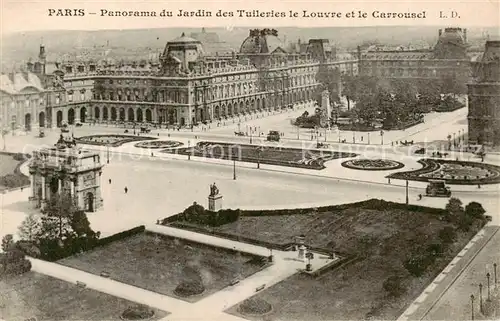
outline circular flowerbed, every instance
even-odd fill
[[[422,159],[418,161],[423,165],[423,168],[414,171],[397,173],[392,174],[388,177],[397,179],[421,181],[428,181],[434,179],[444,180],[449,184],[471,185],[482,184],[493,184],[500,183],[500,167],[490,164],[470,162],[433,159]]]
[[[90,136],[84,136],[76,138],[77,143],[84,144],[103,146],[108,145],[114,147],[120,146],[126,143],[137,141],[152,140],[157,138],[144,137],[127,135],[92,135]]]
[[[184,145],[184,144],[178,141],[143,141],[145,142],[140,142],[134,145],[134,146],[138,148],[157,149],[166,149],[175,148]]]
[[[175,288],[174,293],[179,296],[182,297],[188,297],[201,294],[205,291],[205,288],[201,282],[197,281],[183,281]]]
[[[404,164],[393,160],[385,159],[355,159],[346,161],[341,164],[342,166],[350,169],[363,170],[369,170],[373,171],[380,170],[391,170],[398,169],[404,167]]]
[[[154,310],[144,305],[135,305],[137,306],[132,306],[128,308],[122,313],[121,318],[121,319],[126,320],[144,320],[151,319],[155,314]]]
[[[258,298],[249,298],[241,303],[238,308],[238,311],[243,314],[248,315],[262,315],[270,313],[272,310],[272,305],[266,301],[262,299]]]

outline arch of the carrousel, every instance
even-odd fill
[[[147,108],[145,112],[146,123],[147,122],[152,122],[152,112],[150,108]]]
[[[75,110],[73,108],[69,108],[67,114],[67,116],[68,124],[73,125],[75,120]]]
[[[252,110],[253,111],[257,110],[256,102],[255,99],[252,98],[250,101],[250,105]]]
[[[94,120],[100,120],[101,117],[100,112],[100,107],[96,106],[95,108],[94,106]]]
[[[89,212],[94,212],[95,208],[95,203],[94,194],[91,192],[87,192],[85,196],[85,210]]]
[[[56,123],[57,127],[61,127],[62,126],[63,118],[63,112],[60,110],[59,109],[56,113]]]
[[[118,113],[116,107],[111,107],[111,109],[110,116],[112,121],[116,121],[118,118]]]
[[[227,106],[227,115],[231,117],[231,115],[232,117],[234,113],[233,111],[233,107],[232,103],[229,102]]]
[[[134,120],[135,122],[135,113],[133,108],[131,107],[129,107],[127,113],[127,121],[133,122]]]
[[[136,112],[136,116],[137,122],[142,122],[144,121],[143,116],[143,112],[141,108],[138,108]]]
[[[31,131],[31,115],[30,113],[26,113],[24,119],[24,126],[26,131]]]
[[[45,127],[45,112],[43,111],[41,111],[38,116],[39,123],[39,127]]]
[[[244,106],[244,102],[242,101],[240,101],[238,111],[239,115],[240,114],[244,112],[245,112]]]
[[[80,122],[82,123],[86,122],[87,112],[86,107],[82,107],[81,109],[80,107]]]
[[[119,119],[120,121],[124,121],[126,120],[125,107],[124,109],[123,107],[119,109]]]

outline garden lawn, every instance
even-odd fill
[[[455,242],[429,266],[424,274],[418,277],[409,274],[404,265],[406,259],[418,253],[427,253],[427,247],[433,243],[440,243],[439,232],[443,227],[448,226],[455,228],[454,224],[439,219],[438,215],[424,212],[409,211],[405,209],[372,209],[359,207],[320,213],[312,211],[304,215],[294,215],[251,217],[242,216],[239,221],[216,228],[213,230],[275,243],[291,243],[294,237],[301,234],[305,235],[306,244],[328,250],[334,249],[338,252],[357,255],[359,260],[328,272],[316,278],[301,274],[297,274],[259,293],[257,297],[265,300],[273,305],[273,310],[264,320],[359,320],[371,317],[380,320],[397,318],[407,307],[467,243],[484,223],[476,221],[469,232],[458,232]],[[398,297],[390,297],[382,285],[388,276],[400,275],[405,292]],[[233,306],[228,312],[238,315],[237,306]]]
[[[136,305],[136,303],[86,288],[81,288],[74,284],[33,272],[28,272],[22,275],[6,279],[0,280],[0,319],[12,321],[23,321],[34,317],[38,320],[93,320],[97,321],[108,320],[121,320],[120,315],[130,306]],[[155,315],[152,320],[158,320],[164,317],[169,313],[155,309]]]
[[[200,272],[206,292],[194,297],[180,298],[190,302],[194,302],[227,286],[238,276],[244,278],[260,270],[261,266],[259,258],[250,255],[234,253],[227,250],[171,238],[149,233],[142,233],[126,239],[71,257],[58,261],[58,263],[72,267],[98,275],[104,271],[109,273],[111,279],[159,293],[175,297],[174,290],[185,277],[185,270],[186,266],[193,267]]]
[[[16,169],[23,161],[18,161],[13,158],[13,154],[6,154],[0,153],[0,191],[5,189],[18,187],[30,184],[29,183],[29,179],[24,175],[20,173],[16,173]],[[9,177],[9,179],[6,179],[7,174]]]

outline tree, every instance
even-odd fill
[[[35,215],[31,214],[30,215],[26,217],[24,221],[20,225],[18,233],[21,239],[24,240],[32,242],[34,241],[41,235],[42,231],[42,229],[41,231],[42,226],[41,222]]]
[[[340,72],[338,68],[330,68],[325,65],[321,64],[316,75],[316,80],[321,84],[314,95],[316,100],[321,105],[321,94],[324,90],[328,90],[330,102],[340,102],[339,93],[339,86],[341,82],[341,76]]]
[[[464,213],[464,209],[462,205],[462,201],[460,199],[452,197],[453,198],[450,198],[445,208],[449,215],[454,216],[458,216]]]
[[[7,252],[14,248],[15,246],[15,245],[12,234],[6,234],[2,239],[2,248],[3,252]]]
[[[53,237],[55,236],[60,239],[68,236],[71,232],[71,226],[70,224],[73,214],[79,210],[73,198],[67,193],[54,194],[41,212],[47,216],[42,219],[43,230],[46,234],[47,237]]]
[[[473,201],[466,205],[465,210],[466,217],[467,216],[473,218],[484,218],[484,214],[487,212],[485,210],[480,203],[476,202]]]

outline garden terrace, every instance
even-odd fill
[[[201,157],[231,160],[235,158],[238,161],[284,166],[320,170],[325,168],[324,163],[329,160],[353,157],[357,156],[356,154],[325,150],[314,150],[268,146],[223,143],[217,142],[205,142],[199,142],[196,146],[188,148],[181,148],[173,150],[164,150],[162,152],[196,156]]]
[[[28,272],[15,277],[0,280],[0,317],[5,320],[29,320],[34,317],[38,320],[93,320],[97,321],[106,320],[121,320],[122,313],[128,308],[137,304],[132,302],[90,289],[80,287],[74,284],[34,272]],[[167,316],[167,312],[154,309],[149,309],[155,313],[150,320],[159,320]]]
[[[393,170],[403,168],[404,164],[393,160],[385,159],[355,159],[346,161],[341,164],[342,166],[350,169],[361,170],[375,171],[384,170]]]
[[[273,248],[283,248],[299,235],[305,235],[305,244],[315,250],[334,251],[342,254],[346,253],[357,259],[325,271],[317,279],[301,272],[257,294],[257,298],[263,299],[273,307],[273,311],[266,316],[267,320],[302,320],[306,315],[308,320],[359,320],[370,317],[377,319],[395,319],[424,289],[482,227],[486,222],[485,218],[472,219],[467,231],[458,229],[458,223],[446,220],[447,214],[446,210],[374,200],[335,206],[293,210],[241,211],[238,221],[217,227],[201,227],[207,232],[220,236],[224,235],[254,244],[275,244]],[[394,287],[387,290],[384,285],[391,274],[399,277]],[[233,306],[228,312],[238,315],[238,306]]]
[[[89,136],[84,136],[75,138],[76,142],[80,144],[84,144],[102,146],[118,147],[124,144],[137,141],[153,140],[158,139],[153,137],[149,137],[126,135],[91,135]]]
[[[179,147],[183,145],[185,145],[184,144],[178,141],[172,141],[168,140],[170,141],[146,141],[140,142],[134,145],[134,146],[138,148],[153,149],[166,149]]]
[[[12,188],[17,188],[21,187],[28,186],[30,182],[28,177],[21,173],[19,169],[24,162],[29,159],[30,155],[25,154],[17,153],[0,152],[0,191]]]
[[[465,185],[488,184],[495,184],[500,183],[500,167],[491,164],[462,161],[458,161],[435,159],[422,159],[417,161],[422,164],[422,168],[414,171],[394,173],[386,177],[397,179],[418,181],[427,182],[430,180],[435,179],[443,180],[448,184]]]
[[[114,280],[170,296],[177,296],[175,291],[191,272],[196,271],[202,278],[204,290],[201,294],[193,296],[186,295],[178,297],[189,302],[194,302],[227,286],[237,277],[244,278],[262,269],[261,258],[256,256],[246,254],[186,241],[146,232],[102,246],[91,251],[80,254],[58,261],[58,263],[98,275],[105,271]]]

